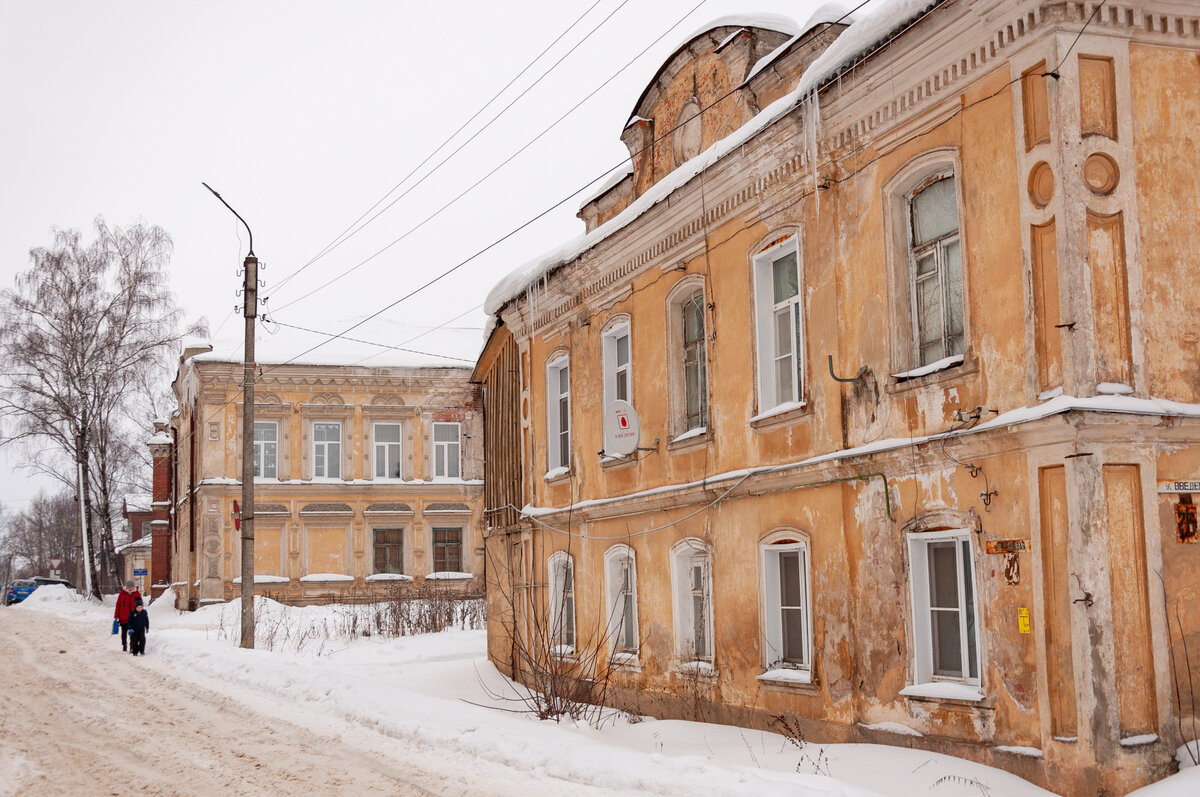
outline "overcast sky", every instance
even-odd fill
[[[582,196],[566,199],[628,157],[618,135],[642,90],[669,54],[715,17],[770,12],[804,23],[820,0],[579,0],[492,2],[87,2],[0,0],[0,179],[0,284],[29,267],[28,249],[50,243],[52,227],[88,229],[99,214],[113,226],[142,221],[163,226],[176,242],[170,279],[189,320],[207,317],[219,350],[240,357],[242,322],[232,315],[248,238],[236,220],[200,183],[210,183],[252,225],[269,319],[332,334],[393,302],[544,213],[550,212],[351,336],[469,360],[478,352],[485,318],[477,307],[502,275],[584,230],[575,215]],[[282,285],[416,168],[418,172],[385,205],[450,154],[452,158],[358,233]],[[260,361],[277,352],[292,353],[325,340],[319,335],[270,326],[259,334]],[[0,500],[17,510],[35,489],[10,456]],[[424,167],[420,163],[548,47],[548,52]],[[468,145],[462,143],[511,102],[512,106]],[[425,220],[464,191],[466,195],[431,220]],[[354,343],[364,358],[382,350]],[[344,358],[349,343],[330,348]]]

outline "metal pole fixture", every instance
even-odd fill
[[[253,461],[254,448],[255,326],[258,280],[258,259],[254,256],[252,231],[243,218],[211,187],[203,183],[242,223],[250,236],[248,253],[244,261],[244,302],[243,307],[245,323],[242,442],[242,496],[240,518],[241,544],[241,648],[253,648],[255,631],[254,600],[254,484]]]

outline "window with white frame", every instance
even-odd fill
[[[612,546],[605,554],[604,559],[608,614],[607,620],[608,636],[613,654],[637,655],[639,646],[637,615],[636,568],[633,550],[624,544]]]
[[[433,423],[434,449],[434,472],[435,478],[461,478],[461,436],[460,423]]]
[[[313,442],[313,478],[341,478],[341,422],[314,422],[312,426]]]
[[[812,656],[808,545],[804,542],[790,538],[762,545],[765,660],[766,669],[793,669],[811,671]]]
[[[375,423],[373,427],[375,462],[375,478],[401,479],[401,424],[395,423]]]
[[[799,265],[798,239],[794,236],[772,246],[754,258],[758,367],[759,411],[764,412],[780,405],[802,401],[804,393],[804,332]]]
[[[550,362],[547,367],[547,409],[548,471],[570,467],[570,380],[568,359],[565,355]]]
[[[980,655],[971,534],[967,529],[910,534],[908,540],[911,568],[914,632],[915,675],[917,684],[942,680],[978,685],[980,681]]]
[[[602,337],[604,384],[604,400],[605,406],[615,400],[632,401],[630,330],[628,322],[622,322],[605,331]]]
[[[556,653],[573,653],[575,648],[575,600],[573,559],[570,555],[560,551],[552,555],[548,560],[550,596],[550,623],[552,644]]]
[[[672,548],[672,577],[674,597],[676,654],[684,662],[695,661],[712,662],[713,656],[711,561],[709,551],[702,541],[690,537]]]
[[[253,465],[253,473],[255,478],[276,478],[278,463],[278,424],[273,421],[256,421],[253,426],[254,432]]]
[[[919,367],[932,364],[949,357],[964,354],[964,308],[958,206],[954,173],[940,173],[924,181],[906,196],[910,304],[915,365]]]
[[[682,353],[684,412],[684,432],[707,426],[707,385],[705,335],[705,306],[703,290],[697,290],[681,303],[682,327]]]

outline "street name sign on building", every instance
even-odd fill
[[[1200,480],[1160,480],[1158,483],[1158,493],[1200,493]]]
[[[146,568],[135,568],[133,572],[134,576],[145,576],[149,573]]]

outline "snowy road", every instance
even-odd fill
[[[0,795],[23,793],[74,795],[123,794],[187,795],[462,794],[599,794],[598,790],[541,778],[477,759],[466,761],[411,748],[403,741],[243,689],[187,673],[152,655],[137,658],[121,653],[113,637],[90,633],[80,623],[44,613],[0,609],[0,648],[3,652],[4,676],[0,683]]]

